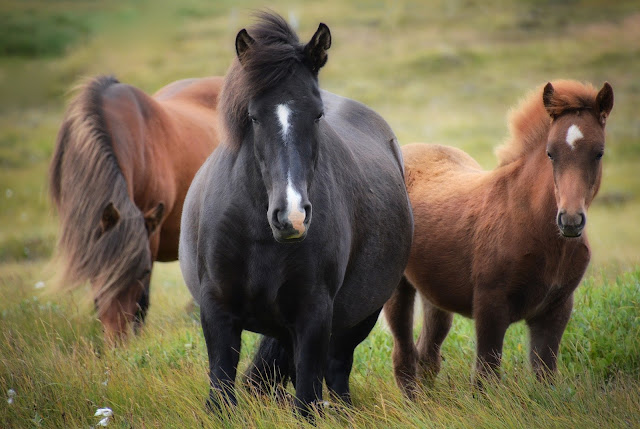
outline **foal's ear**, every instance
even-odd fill
[[[304,53],[310,67],[313,72],[317,72],[326,64],[328,57],[327,51],[331,45],[331,36],[329,28],[324,23],[320,23],[318,28],[308,44],[304,47]]]
[[[109,202],[105,207],[102,214],[100,225],[101,229],[100,234],[101,235],[113,228],[118,222],[120,218],[119,212],[114,206],[113,202]]]
[[[144,218],[145,222],[145,226],[148,234],[151,235],[156,229],[161,222],[164,211],[165,206],[161,201],[157,206],[145,213]]]
[[[542,97],[545,108],[551,117],[555,118],[556,114],[556,110],[553,101],[554,88],[549,81],[544,87]]]
[[[598,93],[596,99],[596,106],[598,110],[599,119],[602,126],[605,126],[607,117],[612,109],[614,101],[613,89],[609,83],[605,82],[602,88]]]
[[[253,44],[255,40],[247,33],[246,29],[242,29],[237,35],[235,44],[236,48],[236,52],[239,60],[242,65],[243,63],[243,57],[245,53]]]

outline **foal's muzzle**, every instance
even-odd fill
[[[581,235],[586,223],[586,217],[584,213],[580,211],[574,214],[569,215],[565,210],[559,210],[557,217],[557,224],[563,236],[571,238],[581,236]]]

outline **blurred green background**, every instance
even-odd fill
[[[251,11],[267,7],[283,15],[295,26],[303,42],[309,39],[321,21],[330,27],[333,40],[328,62],[320,74],[321,87],[368,104],[388,120],[402,144],[417,141],[445,143],[466,150],[486,168],[496,167],[493,149],[508,137],[506,113],[530,90],[553,79],[566,78],[592,82],[598,88],[607,80],[614,88],[615,104],[608,123],[602,189],[590,210],[587,227],[593,255],[585,283],[577,292],[576,309],[561,348],[561,373],[568,374],[555,389],[544,390],[526,374],[526,334],[521,323],[508,332],[505,348],[505,369],[510,381],[507,390],[492,392],[488,404],[477,400],[468,383],[474,354],[472,323],[458,317],[444,348],[447,360],[433,396],[425,396],[416,404],[407,404],[394,386],[390,366],[390,334],[379,327],[357,351],[353,379],[357,407],[353,414],[330,418],[323,426],[353,426],[422,427],[436,421],[443,426],[514,427],[640,425],[639,365],[640,330],[640,141],[640,3],[636,0],[521,0],[485,0],[383,1],[347,0],[299,1],[166,0],[111,1],[69,0],[2,1],[0,7],[0,398],[10,387],[18,392],[13,409],[0,400],[0,420],[19,426],[90,426],[96,406],[112,405],[122,427],[198,427],[206,417],[201,403],[206,392],[206,354],[199,322],[184,310],[190,299],[176,263],[155,265],[148,326],[126,349],[103,349],[100,326],[86,302],[86,289],[64,297],[43,293],[57,267],[48,264],[56,242],[57,220],[46,193],[46,170],[71,89],[83,78],[106,73],[151,93],[179,78],[224,74],[234,55],[236,31],[252,23]],[[272,400],[264,408],[244,399],[243,412],[217,422],[226,426],[249,427],[297,427],[301,424]],[[244,336],[243,366],[256,336]]]
[[[37,1],[3,2],[0,8],[0,233],[0,262],[46,259],[52,253],[57,223],[45,195],[45,171],[71,88],[84,77],[107,73],[151,93],[173,80],[189,77],[224,74],[233,57],[235,32],[252,23],[251,11],[268,6],[293,22],[305,42],[322,20],[331,28],[333,39],[329,62],[319,76],[324,88],[370,105],[389,121],[402,143],[416,141],[435,142],[461,147],[490,169],[496,165],[493,149],[507,137],[506,113],[531,89],[556,77],[589,81],[599,88],[606,79],[614,86],[615,104],[609,123],[602,191],[590,212],[588,229],[593,248],[593,267],[613,267],[613,271],[623,270],[640,261],[640,227],[637,223],[640,212],[640,117],[637,113],[640,91],[640,3],[634,1],[567,0],[563,1],[345,1],[271,2],[218,0],[154,1]]]

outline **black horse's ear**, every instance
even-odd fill
[[[312,71],[317,72],[326,64],[328,57],[327,51],[331,45],[331,36],[329,28],[324,23],[320,23],[318,28],[308,44],[305,46],[304,50],[305,56]]]
[[[555,108],[557,106],[554,105],[553,100],[554,89],[551,83],[549,81],[544,88],[542,97],[545,108],[551,117],[554,118],[556,117]]]
[[[101,229],[100,234],[101,235],[113,228],[118,222],[120,218],[119,212],[114,206],[113,202],[109,202],[105,207],[102,214],[100,225]]]
[[[164,212],[164,205],[161,201],[157,206],[145,213],[144,218],[145,222],[145,226],[148,234],[151,235],[156,229],[160,223],[162,219]]]
[[[608,82],[605,82],[602,88],[598,93],[596,99],[596,106],[598,110],[599,119],[602,126],[605,126],[607,117],[612,109],[613,108],[614,100],[613,90],[611,86]]]
[[[254,39],[247,33],[246,29],[242,29],[237,35],[236,40],[236,44],[235,42],[237,56],[241,64],[243,64],[243,59],[244,55],[249,48],[253,45]]]

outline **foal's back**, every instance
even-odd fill
[[[407,191],[413,207],[415,231],[411,254],[405,275],[420,291],[442,307],[471,317],[473,294],[471,280],[471,269],[473,262],[472,244],[479,214],[483,207],[489,176],[471,156],[459,149],[435,144],[411,144],[403,147]]]

